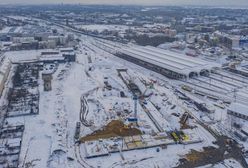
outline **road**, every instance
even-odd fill
[[[205,148],[204,152],[199,152],[199,159],[193,162],[191,161],[187,161],[181,162],[181,164],[176,168],[189,168],[203,166],[209,164],[216,164],[221,162],[227,159],[233,158],[239,162],[244,168],[248,168],[248,164],[247,164],[243,155],[242,150],[239,146],[239,144],[230,138],[226,136],[220,135],[211,129],[208,125],[204,123],[189,110],[185,107],[184,108],[183,104],[178,101],[178,105],[181,107],[191,115],[196,121],[196,122],[209,132],[217,140],[213,143],[219,146],[219,148]],[[228,145],[227,142],[231,142]],[[202,153],[203,157],[200,157]]]
[[[87,116],[89,112],[89,109],[87,101],[83,95],[80,100],[81,104],[80,113],[80,120],[83,125],[87,127],[90,127],[91,125],[86,119]]]

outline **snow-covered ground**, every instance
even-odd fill
[[[200,167],[197,168],[242,168],[242,167],[236,160],[232,159],[227,159],[225,160],[221,163],[215,164],[217,165],[208,165]]]
[[[92,124],[89,128],[81,123],[80,138],[101,128],[112,120],[117,119],[124,120],[133,115],[134,111],[134,103],[132,94],[118,75],[117,69],[128,69],[126,77],[134,82],[140,89],[144,93],[147,87],[144,83],[151,83],[153,80],[153,88],[150,88],[147,92],[148,97],[144,98],[145,103],[144,107],[150,111],[151,115],[156,121],[155,123],[140,104],[138,104],[138,122],[141,131],[147,134],[155,134],[162,130],[156,128],[156,122],[166,133],[180,129],[180,118],[175,115],[182,116],[186,110],[190,110],[195,117],[201,118],[203,114],[186,105],[183,101],[178,99],[172,88],[178,85],[176,81],[171,81],[160,75],[118,58],[106,52],[95,46],[94,39],[89,37],[83,37],[77,52],[77,58],[76,62],[70,63],[59,64],[52,76],[52,91],[45,92],[43,88],[43,81],[41,77],[42,71],[39,72],[39,114],[32,116],[24,116],[7,119],[8,123],[13,125],[21,123],[25,125],[20,156],[19,161],[22,168],[32,163],[36,168],[50,167],[48,168],[67,167],[75,168],[80,167],[159,167],[169,168],[179,165],[179,159],[184,157],[191,149],[200,150],[208,146],[216,146],[212,143],[216,139],[194,120],[190,119],[189,124],[196,128],[184,132],[194,139],[202,139],[201,143],[185,145],[180,144],[170,145],[165,149],[155,148],[118,152],[107,156],[95,158],[87,159],[84,144],[76,144],[74,137],[76,128],[76,124],[80,121],[81,97],[84,96],[87,102],[89,111],[85,119]],[[10,52],[6,54],[13,62],[33,60],[39,56],[40,51],[23,51],[21,52]],[[214,120],[221,120],[226,114],[224,110],[216,108]],[[191,94],[191,98],[200,101],[205,100]],[[112,86],[111,90],[106,88],[106,81]],[[120,92],[124,93],[126,97],[120,97]],[[231,167],[234,163],[225,163]],[[220,85],[220,82],[213,82],[213,84]],[[170,136],[166,134],[167,138],[173,140]],[[212,103],[207,100],[206,103]]]

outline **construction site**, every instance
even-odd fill
[[[5,92],[6,100],[0,100],[5,103],[2,106],[1,112],[3,113],[3,121],[1,125],[2,128],[0,132],[0,143],[1,141],[0,148],[0,166],[5,167],[18,167],[19,163],[19,159],[21,151],[21,144],[23,139],[24,127],[25,129],[24,123],[20,122],[16,123],[16,122],[13,123],[11,122],[17,120],[13,118],[31,115],[37,115],[39,112],[39,95],[38,86],[39,68],[37,64],[18,64],[12,66],[11,72],[8,78],[11,79],[8,87],[5,87]]]
[[[39,110],[38,105],[39,107],[39,97],[38,84],[39,70],[39,66],[36,64],[21,64],[14,67],[16,68],[15,73],[12,79],[13,83],[12,84],[12,88],[9,89],[8,98],[7,116],[8,117],[13,117],[27,115],[34,114],[38,114]]]
[[[3,167],[18,167],[19,163],[19,157],[21,149],[21,145],[24,128],[23,124],[19,126],[12,126],[14,127],[6,126],[8,127],[4,126],[1,130],[0,135],[0,166]]]
[[[36,51],[25,51],[30,58],[25,58],[24,62],[20,64],[13,63],[1,100],[1,105],[3,112],[5,110],[4,120],[0,134],[0,167],[6,168],[13,167],[82,167],[86,168],[99,167],[169,167],[188,168],[204,166],[224,165],[231,160],[241,167],[247,167],[245,153],[248,148],[244,131],[245,122],[241,125],[237,125],[236,115],[242,120],[247,118],[236,114],[235,107],[232,108],[232,102],[245,104],[247,95],[246,78],[223,69],[219,64],[213,64],[201,59],[188,59],[183,55],[179,55],[149,46],[143,47],[129,44],[125,45],[81,35],[74,33],[81,41],[76,51],[76,61],[59,62],[49,57],[49,62],[33,62]],[[11,61],[16,62],[21,56],[12,54]]]

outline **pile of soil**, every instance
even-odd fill
[[[96,131],[91,134],[87,135],[84,137],[80,138],[80,140],[82,143],[86,141],[89,141],[101,139],[105,139],[113,137],[122,137],[129,136],[140,135],[142,134],[140,130],[136,128],[128,128],[122,121],[116,120],[114,120],[112,121],[106,125],[103,129],[99,130]]]

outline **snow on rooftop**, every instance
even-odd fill
[[[248,106],[243,104],[237,103],[235,103],[235,102],[231,104],[228,110],[238,113],[242,114],[247,116],[248,114]]]
[[[9,58],[12,62],[20,62],[28,60],[37,60],[40,54],[40,51],[42,50],[30,50],[26,51],[25,50],[21,51],[10,51],[5,53],[5,56]]]
[[[64,60],[64,56],[63,58],[62,54],[50,54],[48,55],[42,55],[40,58],[41,61],[49,60],[53,61],[51,60]]]
[[[74,51],[74,49],[70,47],[66,48],[60,48],[60,51],[63,52]]]
[[[99,25],[95,24],[97,25],[79,25],[76,27],[84,29],[91,31],[95,31],[102,32],[106,30],[111,31],[117,31],[115,30],[123,31],[123,32],[129,28],[128,26],[122,25]]]
[[[35,61],[42,60],[40,61],[49,60],[64,60],[63,54],[58,51],[59,50],[46,49],[44,50],[32,50],[14,51],[9,51],[5,53],[5,56],[8,57],[11,62],[24,62]]]
[[[221,65],[216,63],[209,62],[198,58],[189,57],[185,55],[166,50],[150,46],[146,46],[130,45],[122,45],[117,43],[113,43],[109,41],[104,40],[103,42],[99,40],[104,47],[110,49],[114,51],[119,50],[119,52],[144,61],[162,67],[180,74],[183,74],[189,76],[190,73],[193,72],[199,73],[203,70],[210,70],[213,68],[217,67],[221,67]]]

